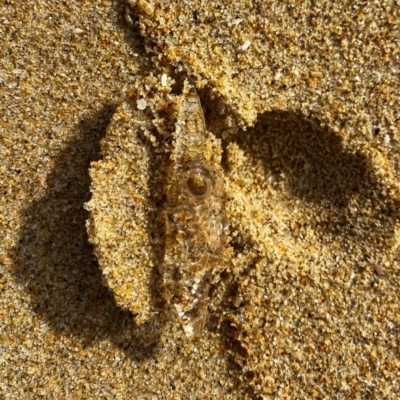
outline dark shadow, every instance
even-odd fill
[[[375,164],[362,153],[346,148],[337,134],[325,127],[321,127],[318,121],[311,121],[300,115],[287,112],[269,112],[260,116],[255,127],[239,133],[223,143],[224,151],[223,164],[228,172],[236,166],[230,165],[226,155],[228,147],[233,141],[241,148],[255,168],[261,166],[263,178],[257,183],[261,185],[277,185],[285,187],[288,204],[296,204],[297,199],[313,218],[306,221],[292,221],[307,224],[314,231],[318,240],[329,245],[330,240],[337,240],[346,252],[353,248],[360,251],[349,261],[349,267],[361,272],[367,264],[372,272],[374,263],[379,263],[386,249],[381,247],[383,239],[388,250],[394,243],[394,229],[399,217],[396,200],[389,195],[390,191],[377,177]],[[235,326],[233,315],[240,315],[242,306],[246,306],[246,297],[238,297],[236,281],[243,279],[253,269],[259,260],[255,259],[241,273],[240,277],[227,277],[231,282],[219,283],[227,288],[217,313],[210,315],[209,328],[219,337],[219,349],[228,362],[230,371],[236,371],[235,375],[241,378],[235,380],[236,389],[245,397],[258,398],[253,391],[254,378],[253,372],[243,373],[242,367],[246,364],[247,352],[241,341],[246,334],[244,330]],[[239,236],[233,237],[230,244],[236,254],[241,253],[245,254],[246,248],[253,245],[247,237],[243,226]],[[391,280],[393,286],[398,287],[398,277],[395,271],[392,277],[379,277]],[[377,276],[371,275],[371,285],[375,282]]]
[[[237,327],[232,316],[240,314],[243,308],[248,306],[249,299],[239,293],[239,280],[246,278],[250,271],[254,269],[258,260],[255,260],[243,270],[240,276],[232,276],[232,274],[225,272],[221,272],[221,279],[218,284],[224,288],[222,297],[219,299],[219,303],[216,312],[211,312],[208,318],[207,327],[213,334],[218,345],[214,348],[220,353],[220,357],[225,359],[227,363],[230,378],[232,382],[232,392],[241,398],[256,398],[251,381],[251,371],[243,373],[243,361],[248,355],[246,350],[239,338],[244,336],[245,332]]]
[[[15,278],[26,290],[33,312],[61,335],[72,335],[79,339],[85,346],[90,346],[101,340],[110,339],[133,359],[140,361],[155,351],[161,333],[162,325],[159,320],[150,322],[141,326],[136,326],[132,315],[116,306],[112,295],[102,284],[101,272],[88,239],[85,223],[89,213],[82,207],[90,198],[90,178],[88,169],[91,161],[101,158],[99,142],[104,135],[115,107],[110,104],[81,123],[77,130],[76,139],[61,151],[52,171],[46,181],[47,187],[46,196],[34,202],[24,211],[19,246],[16,253]]]
[[[340,138],[328,129],[319,127],[317,121],[309,121],[302,116],[287,112],[273,112],[263,114],[259,119],[257,125],[246,132],[240,132],[237,141],[244,151],[263,163],[266,176],[272,176],[281,181],[281,175],[284,174],[285,185],[292,195],[304,201],[339,208],[345,207],[350,196],[360,190],[360,186],[368,179],[368,162],[362,155],[349,153],[343,148]]]
[[[126,42],[131,42],[136,51],[142,54],[146,53],[145,52],[145,45],[144,47],[145,40],[142,36],[140,32],[139,21],[139,10],[128,6],[128,0],[114,0],[115,8],[118,15],[118,26],[124,33]]]
[[[392,238],[394,231],[394,225],[397,218],[395,200],[384,194],[388,192],[376,178],[374,167],[364,154],[345,148],[339,136],[326,127],[321,127],[318,121],[311,121],[300,115],[288,112],[270,112],[261,115],[255,127],[245,132],[239,132],[236,141],[243,151],[253,157],[254,163],[261,163],[265,172],[265,180],[272,177],[271,184],[282,182],[286,186],[288,195],[299,199],[317,210],[313,226],[316,231],[328,232],[345,243],[360,241],[371,248],[376,237]]]

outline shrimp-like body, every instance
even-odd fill
[[[203,113],[199,98],[193,86],[186,81],[182,101],[178,115],[171,179],[167,192],[166,221],[166,244],[163,274],[166,296],[177,312],[187,336],[192,339],[199,339],[206,321],[210,286],[220,268],[226,240],[227,222],[223,211],[224,193],[221,170],[213,166],[210,141],[207,136]]]

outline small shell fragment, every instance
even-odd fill
[[[383,265],[379,264],[374,264],[374,269],[376,273],[380,276],[383,275],[384,271]]]
[[[310,71],[310,76],[311,78],[315,78],[319,79],[323,78],[323,73],[321,71],[313,70],[314,71]]]
[[[142,110],[142,111],[145,110],[146,106],[147,106],[147,102],[143,99],[139,99],[138,101],[137,99],[137,109]]]
[[[167,74],[163,73],[165,74],[162,74],[161,81],[162,86],[165,87],[167,86],[167,82],[168,78]]]
[[[145,0],[139,0],[138,3],[139,7],[149,16],[151,16],[154,12],[154,6],[149,2]]]
[[[248,41],[244,42],[242,46],[240,46],[240,48],[242,51],[246,51],[250,46],[251,45],[251,41],[247,40]]]

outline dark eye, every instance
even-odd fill
[[[199,199],[203,199],[209,194],[211,185],[209,178],[201,171],[195,170],[190,173],[185,182],[186,188],[189,194]]]

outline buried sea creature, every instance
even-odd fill
[[[185,332],[190,339],[198,339],[206,322],[210,285],[215,281],[222,266],[227,234],[227,221],[223,210],[224,200],[224,190],[220,166],[215,162],[210,139],[207,134],[201,104],[193,85],[185,81],[184,94],[178,113],[175,137],[175,148],[172,156],[173,162],[170,181],[167,190],[167,200],[165,212],[166,236],[166,246],[163,266],[164,292],[167,299],[177,312]]]

